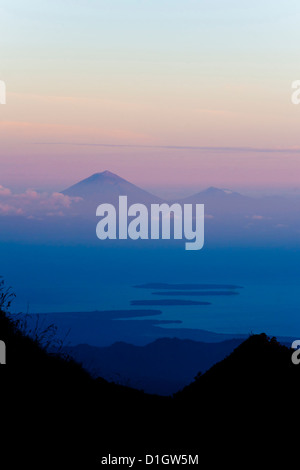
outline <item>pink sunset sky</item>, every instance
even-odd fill
[[[84,1],[70,2],[29,0],[26,4],[18,0],[4,1],[0,8],[1,45],[0,52],[0,79],[5,81],[7,89],[7,104],[0,107],[0,186],[24,191],[28,189],[59,191],[95,172],[110,170],[136,184],[163,195],[186,194],[212,186],[234,189],[243,192],[292,192],[300,189],[300,107],[291,103],[292,82],[300,78],[298,54],[300,35],[296,12],[300,13],[299,2],[269,1],[263,3],[255,0],[247,8],[234,0],[226,1],[226,7],[219,1],[169,0],[161,2]]]

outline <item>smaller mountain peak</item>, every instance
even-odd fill
[[[223,190],[212,186],[208,188],[203,192],[210,193],[222,193],[223,191]]]
[[[235,192],[231,190],[226,188],[222,188],[222,191],[226,194],[232,194]]]
[[[216,194],[231,195],[236,194],[238,194],[233,191],[229,189],[225,188],[222,188],[210,187],[204,191],[205,193]]]

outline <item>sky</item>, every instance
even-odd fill
[[[139,185],[165,196],[174,191],[181,194],[214,186],[248,192],[291,192],[299,190],[300,150],[300,107],[291,103],[292,82],[300,78],[300,32],[299,27],[300,5],[298,1],[268,0],[251,2],[226,0],[76,0],[2,0],[0,6],[0,80],[6,81],[7,103],[0,106],[0,183],[1,187],[24,191],[29,189],[60,191],[95,172],[109,170]]]

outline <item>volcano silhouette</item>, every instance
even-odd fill
[[[85,179],[73,185],[62,192],[65,195],[72,197],[81,198],[81,201],[74,206],[74,210],[80,215],[90,215],[94,216],[98,205],[101,204],[108,203],[117,206],[119,202],[119,196],[127,196],[129,204],[140,203],[148,206],[151,204],[164,202],[161,199],[144,190],[111,172],[106,170],[100,173],[96,173]]]

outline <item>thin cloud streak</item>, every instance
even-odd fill
[[[281,153],[300,154],[300,148],[266,148],[244,147],[222,147],[200,146],[185,146],[163,145],[154,145],[132,144],[122,144],[100,143],[83,143],[61,142],[35,142],[34,145],[50,145],[57,146],[64,145],[68,146],[87,147],[99,147],[122,148],[137,148],[154,149],[189,150],[197,150],[213,152],[238,152],[261,153]]]

